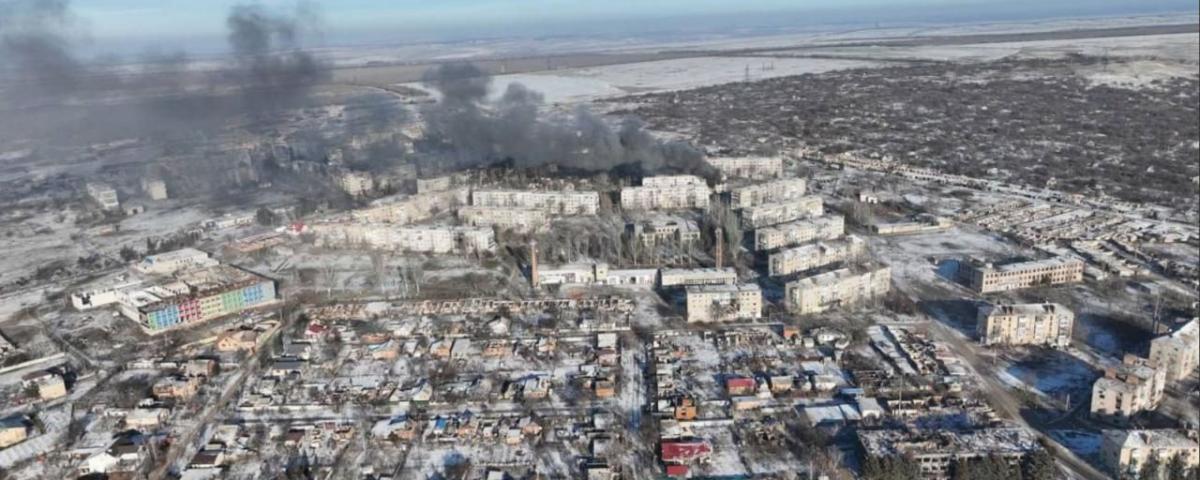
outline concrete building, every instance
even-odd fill
[[[768,182],[730,189],[730,200],[732,209],[740,209],[772,203],[786,202],[796,200],[804,196],[806,192],[806,181],[802,179],[781,179]]]
[[[31,373],[22,378],[22,385],[26,387],[35,389],[40,400],[46,401],[61,398],[67,396],[67,390],[63,376],[53,372],[44,370]]]
[[[1165,467],[1175,458],[1181,458],[1186,468],[1200,468],[1200,447],[1194,434],[1176,430],[1162,429],[1160,430],[1105,430],[1102,435],[1100,455],[1105,467],[1117,478],[1140,478],[1141,469],[1152,457],[1156,457],[1160,466]]]
[[[375,184],[373,176],[367,172],[361,172],[347,171],[337,175],[337,183],[340,188],[352,197],[358,197],[365,196],[374,190]]]
[[[147,256],[133,266],[134,270],[141,273],[155,275],[169,275],[188,268],[210,267],[218,264],[217,260],[210,258],[208,253],[192,248],[181,249]]]
[[[0,449],[6,448],[21,442],[27,439],[31,424],[24,416],[15,416],[0,419]]]
[[[769,275],[774,276],[788,275],[829,265],[839,262],[847,262],[866,253],[866,244],[861,238],[851,235],[844,239],[824,241],[792,248],[784,249],[769,255],[768,260]]]
[[[306,230],[314,235],[319,246],[356,246],[380,249],[390,249],[418,253],[436,253],[440,254],[455,253],[494,252],[496,247],[494,229],[481,227],[419,226],[399,227],[379,224],[328,223],[308,225]]]
[[[709,285],[733,285],[737,283],[737,271],[733,268],[695,268],[693,269],[662,269],[660,273],[659,285],[664,288],[690,286]]]
[[[1152,339],[1150,349],[1150,358],[1157,367],[1164,370],[1166,382],[1170,383],[1184,379],[1190,376],[1200,363],[1200,318],[1194,318],[1186,324],[1171,334]]]
[[[681,218],[671,217],[663,215],[648,220],[627,224],[627,231],[641,244],[645,246],[668,245],[684,245],[697,242],[702,238],[697,222]]]
[[[658,269],[610,269],[607,263],[598,262],[596,263],[579,263],[554,266],[542,266],[538,268],[537,280],[534,286],[561,285],[598,285],[621,286],[639,286],[651,288],[656,284]]]
[[[831,309],[881,298],[889,292],[891,287],[890,269],[885,266],[856,273],[848,269],[841,269],[786,283],[785,303],[788,309],[797,314],[820,313]]]
[[[778,178],[783,174],[783,159],[779,157],[723,157],[708,159],[708,163],[714,167],[727,177],[733,177],[757,179]]]
[[[531,191],[509,190],[477,190],[471,193],[472,206],[481,207],[492,207],[538,209],[550,215],[595,215],[599,209],[599,193],[592,191]]]
[[[841,237],[845,233],[844,217],[840,215],[829,215],[786,223],[755,230],[755,249],[761,251],[771,250],[806,243],[811,241],[833,239]]]
[[[273,280],[232,267],[221,265],[205,269],[183,272],[170,282],[127,293],[118,304],[118,310],[125,316],[137,322],[149,331],[156,332],[177,326],[200,322],[234,314],[275,301],[275,285]]]
[[[469,191],[464,188],[459,188],[418,194],[404,197],[381,199],[374,202],[369,207],[352,211],[352,218],[357,222],[376,223],[407,224],[427,220],[441,213],[449,211],[466,204],[469,199]]]
[[[492,227],[503,230],[511,230],[519,232],[530,232],[538,230],[549,224],[548,216],[544,210],[538,209],[466,206],[458,209],[458,218],[465,224],[478,227]]]
[[[821,217],[824,213],[823,202],[820,196],[805,196],[795,200],[760,205],[743,209],[740,213],[742,227],[746,229],[756,229],[813,217]]]
[[[965,262],[963,265],[966,270],[964,275],[970,287],[980,293],[987,293],[1014,290],[1042,285],[1055,285],[1082,281],[1083,277],[1084,264],[1082,260],[1065,257],[1056,257],[1048,259],[1013,263],[996,266],[990,263]]]
[[[1062,305],[1046,303],[1046,304],[989,305],[979,308],[977,316],[977,332],[983,345],[1042,345],[1063,348],[1070,346],[1074,320],[1074,313]]]
[[[702,178],[689,175],[680,175],[676,176],[661,176],[644,178],[641,187],[626,187],[621,190],[620,198],[622,210],[631,210],[707,209],[709,205],[711,190]]]
[[[943,429],[931,430],[857,430],[857,436],[866,456],[876,458],[905,457],[918,465],[923,479],[944,480],[951,478],[953,466],[957,460],[974,459],[991,456],[999,457],[1015,467],[1029,454],[1042,449],[1037,440],[1027,429],[1014,427],[997,427],[958,432]]]
[[[100,183],[86,183],[86,191],[89,197],[99,205],[103,210],[113,211],[120,208],[120,204],[117,192],[111,186]]]
[[[166,200],[168,196],[166,185],[164,181],[160,179],[147,177],[142,179],[142,188],[146,195],[153,200]]]
[[[688,287],[686,293],[686,315],[688,323],[726,321],[742,319],[756,319],[761,317],[763,304],[761,288],[754,284],[742,284],[738,285],[716,285],[694,286]]]
[[[1120,365],[1106,369],[1104,377],[1097,379],[1093,386],[1093,392],[1090,411],[1093,416],[1118,423],[1124,423],[1139,413],[1156,409],[1161,401],[1165,385],[1165,370],[1155,368],[1152,361],[1127,353]]]
[[[421,178],[416,179],[416,189],[418,194],[448,190],[454,187],[462,186],[468,184],[470,179],[470,175],[465,173],[455,173],[438,177],[421,179]]]

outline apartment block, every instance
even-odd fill
[[[621,205],[624,210],[659,210],[682,209],[706,209],[709,205],[711,190],[702,178],[689,175],[665,176],[647,177],[643,179],[642,186],[636,187],[626,187],[621,190]]]
[[[989,305],[981,308],[977,315],[977,332],[983,345],[1041,345],[1064,348],[1070,345],[1074,319],[1074,313],[1060,304],[1045,303],[1041,304]]]
[[[806,192],[806,181],[802,179],[782,179],[730,189],[731,208],[739,209],[772,203],[786,202],[796,200],[804,196]]]
[[[108,185],[100,183],[86,183],[86,191],[89,197],[98,204],[105,210],[116,210],[120,208],[120,204],[117,192],[114,188]]]
[[[824,213],[823,202],[820,196],[805,196],[798,199],[784,202],[772,203],[742,209],[740,213],[743,229],[756,229],[812,217],[821,217]]]
[[[1183,465],[1189,469],[1200,468],[1200,446],[1197,442],[1195,433],[1168,429],[1142,430],[1103,430],[1100,453],[1104,465],[1115,478],[1141,478],[1142,468],[1153,457],[1157,458],[1158,464],[1163,467],[1169,464],[1176,458],[1182,459]]]
[[[468,225],[479,227],[493,227],[503,230],[511,230],[519,232],[532,232],[549,224],[548,216],[544,210],[538,209],[466,206],[459,209],[457,213],[460,221]]]
[[[462,188],[415,194],[406,197],[382,199],[374,202],[369,207],[352,211],[351,216],[357,222],[375,223],[406,224],[427,220],[441,213],[466,204],[469,198],[469,190]]]
[[[375,182],[373,177],[370,173],[364,172],[360,172],[346,171],[337,176],[337,183],[340,188],[349,195],[355,197],[363,196],[371,192],[375,187]]]
[[[1096,417],[1120,423],[1124,423],[1131,417],[1139,413],[1156,409],[1161,401],[1165,385],[1165,370],[1156,369],[1152,361],[1127,353],[1120,365],[1106,369],[1104,377],[1100,378],[1094,382],[1090,413]]]
[[[866,243],[860,238],[852,235],[840,240],[834,240],[824,241],[792,248],[784,249],[769,255],[768,260],[768,268],[770,276],[781,276],[806,271],[840,262],[845,262],[862,255],[866,252]]]
[[[1164,370],[1165,378],[1168,383],[1178,381],[1189,377],[1196,369],[1200,361],[1200,318],[1194,318],[1186,324],[1171,334],[1152,339],[1150,349],[1150,358],[1159,368]]]
[[[890,269],[886,266],[857,273],[849,269],[841,269],[786,283],[785,301],[788,309],[797,314],[805,314],[818,313],[843,306],[848,306],[875,299],[881,298],[889,292],[891,287]]]
[[[845,233],[844,217],[840,215],[830,215],[784,223],[755,230],[755,248],[760,251],[764,251],[796,245],[818,240],[824,240],[840,238]]]
[[[592,191],[531,191],[509,190],[477,190],[471,193],[472,206],[481,207],[493,207],[539,209],[550,215],[595,215],[599,209],[599,193]]]
[[[711,158],[707,162],[728,177],[733,177],[757,179],[778,178],[783,174],[783,159],[779,157],[765,157],[750,156],[746,157],[733,157]]]
[[[274,281],[233,267],[222,265],[205,269],[185,271],[169,282],[126,293],[118,304],[118,311],[150,331],[155,332],[182,325],[205,321],[233,314],[274,301],[276,293]]]
[[[761,288],[754,284],[741,284],[739,285],[716,285],[694,286],[688,287],[686,293],[686,314],[688,323],[726,321],[742,319],[756,319],[761,317],[763,301]]]
[[[167,188],[165,183],[163,180],[156,178],[142,178],[142,188],[146,195],[148,196],[153,200],[164,200],[168,198]]]
[[[672,269],[661,269],[659,283],[663,288],[708,285],[733,285],[737,283],[737,274],[735,268],[699,268],[685,269],[676,268]]]
[[[325,223],[309,225],[306,231],[315,235],[317,245],[330,246],[359,246],[368,248],[389,249],[418,253],[436,253],[440,254],[455,253],[493,252],[496,246],[494,229],[482,227],[424,226],[399,227],[390,225],[346,223]]]
[[[996,266],[990,263],[977,264],[972,262],[964,263],[965,275],[969,287],[980,293],[988,293],[1014,290],[1042,285],[1055,285],[1082,281],[1083,277],[1084,264],[1082,260],[1065,257],[1056,257],[1049,259],[1011,263]]]

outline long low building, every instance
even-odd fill
[[[468,200],[469,191],[464,188],[450,190],[422,193],[405,197],[388,198],[375,201],[368,207],[351,211],[351,217],[358,222],[375,223],[408,224],[429,219],[440,213],[449,211],[461,205],[465,205]]]
[[[519,232],[530,232],[540,229],[548,224],[548,215],[542,209],[493,207],[466,206],[459,208],[457,213],[460,221],[468,225],[479,227],[492,227],[504,230],[511,230]]]
[[[806,193],[807,182],[803,179],[781,179],[747,186],[730,189],[730,198],[731,208],[740,209],[772,203],[792,201],[802,198]]]
[[[845,233],[844,217],[840,215],[829,215],[790,222],[755,230],[755,249],[759,251],[766,251],[805,243],[816,240],[824,240],[840,238]]]
[[[995,265],[988,263],[979,264],[972,262],[964,263],[968,285],[977,292],[984,293],[1007,291],[1043,285],[1055,285],[1083,281],[1084,262],[1078,259],[1065,257],[1056,257],[1048,259]]]
[[[798,314],[811,314],[881,298],[889,292],[891,287],[890,269],[885,266],[856,273],[848,269],[841,269],[787,283],[785,287],[785,300],[788,310]]]
[[[664,288],[707,285],[732,285],[737,283],[737,271],[733,268],[728,267],[724,268],[694,268],[688,269],[674,268],[661,270],[659,284]]]
[[[607,263],[579,263],[539,267],[535,277],[535,286],[562,285],[595,285],[618,286],[633,286],[653,288],[656,283],[659,271],[655,269],[611,269]]]
[[[124,292],[117,304],[118,311],[123,315],[137,322],[151,333],[178,326],[201,322],[233,314],[275,301],[275,281],[229,266],[221,265],[183,272],[170,281]]]
[[[1070,346],[1075,314],[1061,304],[1041,304],[993,305],[982,306],[977,315],[977,332],[983,345],[1043,345],[1061,348]]]
[[[481,227],[430,226],[418,227],[414,226],[404,227],[376,224],[338,223],[325,223],[305,226],[305,232],[313,234],[317,244],[323,246],[357,246],[381,249],[391,249],[419,253],[451,253],[494,252],[496,247],[495,234],[494,229]]]
[[[856,434],[866,456],[877,459],[903,457],[915,463],[920,470],[921,478],[936,480],[945,480],[951,478],[953,467],[957,461],[989,457],[1000,458],[1011,464],[1017,464],[1029,454],[1042,449],[1037,440],[1027,429],[1015,427],[997,427],[958,432],[942,429],[920,430],[859,430]]]
[[[599,209],[599,193],[594,191],[533,191],[511,190],[477,190],[471,193],[471,202],[473,206],[482,207],[494,207],[539,209],[550,215],[595,215]]]
[[[754,284],[741,284],[739,285],[716,285],[694,286],[688,287],[686,293],[686,314],[688,323],[707,322],[719,322],[743,319],[756,319],[761,317],[763,301],[761,288]]]
[[[818,217],[824,214],[823,202],[820,196],[806,196],[793,200],[761,205],[743,209],[740,214],[743,229],[756,229],[794,221],[805,218]]]
[[[784,276],[850,260],[865,253],[867,244],[860,238],[852,235],[844,239],[825,241],[782,250],[769,255],[768,260],[769,276]]]
[[[706,161],[727,177],[736,177],[757,179],[776,178],[783,174],[783,161],[781,157],[727,157],[711,158]]]

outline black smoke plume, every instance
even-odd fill
[[[603,171],[632,165],[639,166],[643,172],[690,173],[713,179],[716,171],[704,160],[704,154],[685,142],[660,140],[645,129],[642,122],[634,118],[625,118],[615,127],[585,108],[579,107],[570,115],[554,115],[543,111],[544,96],[518,83],[510,84],[498,99],[489,100],[491,77],[471,63],[445,64],[429,71],[423,82],[438,93],[440,99],[422,110],[426,125],[425,136],[419,144],[431,158],[445,168],[456,169],[509,161],[516,167],[537,167],[551,165],[586,171]]]

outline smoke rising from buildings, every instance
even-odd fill
[[[543,95],[517,83],[510,84],[498,99],[489,100],[491,77],[472,64],[458,63],[438,66],[427,73],[423,82],[439,94],[439,101],[422,109],[427,131],[420,145],[444,167],[463,168],[507,161],[518,167],[535,167],[553,165],[587,171],[604,171],[620,166],[638,165],[645,172],[671,172],[690,173],[712,178],[715,172],[704,160],[704,154],[685,142],[659,140],[647,131],[641,121],[631,118],[622,119],[615,128],[599,116],[580,106],[571,115],[554,115],[543,111]]]

